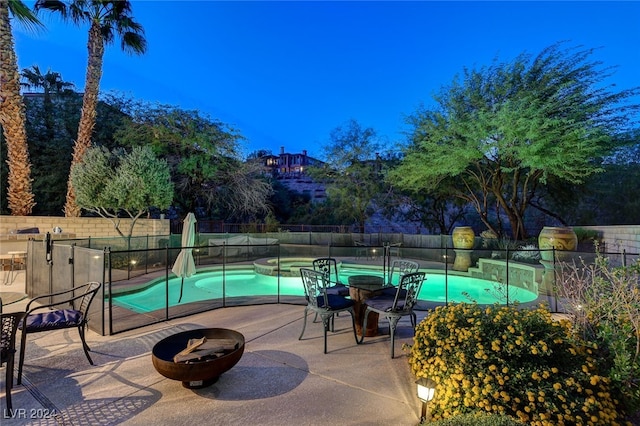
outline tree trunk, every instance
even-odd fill
[[[22,216],[31,214],[33,208],[35,204],[34,195],[32,191],[31,166],[29,159],[25,124],[26,120],[24,103],[20,91],[20,80],[9,18],[8,3],[4,1],[0,3],[0,121],[7,145],[7,158],[8,170],[7,195],[8,207],[12,215]]]
[[[74,145],[71,167],[81,162],[84,155],[87,150],[91,145],[91,139],[96,120],[96,112],[102,69],[104,50],[104,40],[98,23],[93,21],[89,32],[88,49],[88,64],[86,74],[85,89],[77,139]],[[66,217],[80,217],[80,207],[77,205],[75,192],[71,180],[71,172],[69,174],[66,199],[66,203],[64,209]]]

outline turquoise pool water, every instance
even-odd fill
[[[278,277],[255,274],[252,270],[233,270],[225,272],[224,283],[222,271],[214,271],[200,272],[193,276],[185,279],[181,304],[222,298],[223,290],[226,298],[255,296],[276,296],[278,289]],[[506,297],[504,289],[497,283],[490,281],[474,278],[432,273],[428,275],[419,295],[419,300],[443,302],[448,298],[449,302],[476,302],[482,304],[505,303]],[[165,280],[163,279],[141,290],[113,296],[113,304],[140,313],[149,312],[165,308],[166,302]],[[300,277],[280,277],[280,295],[285,296],[305,296]],[[513,286],[509,286],[509,302],[525,303],[535,300],[538,295],[533,292]],[[382,271],[342,267],[340,271],[340,281],[347,283],[349,276],[362,274],[383,276]],[[178,305],[181,278],[170,278],[168,296],[170,306]]]

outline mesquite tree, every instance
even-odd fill
[[[523,53],[510,63],[495,62],[490,66],[472,70],[465,69],[462,77],[456,79],[435,98],[437,104],[434,108],[416,112],[410,120],[414,130],[403,163],[390,175],[396,185],[416,191],[433,191],[445,183],[450,186],[452,195],[472,204],[486,227],[500,235],[503,230],[493,222],[505,216],[510,225],[512,237],[518,240],[526,239],[525,215],[536,192],[550,177],[569,183],[580,183],[588,176],[602,171],[601,160],[613,147],[616,135],[632,126],[631,113],[639,107],[624,102],[640,92],[637,88],[615,92],[603,83],[611,74],[611,68],[602,68],[600,63],[589,60],[595,50],[563,49],[560,43],[543,50],[535,59]]]

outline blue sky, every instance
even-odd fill
[[[555,42],[566,40],[568,45],[600,48],[591,59],[603,61],[605,66],[618,66],[610,82],[622,90],[640,85],[640,2],[480,2],[433,2],[341,2],[149,1],[133,0],[133,16],[144,26],[149,49],[144,56],[130,56],[120,51],[119,42],[106,48],[100,91],[116,90],[142,100],[165,103],[196,110],[234,126],[247,138],[245,153],[264,148],[278,153],[282,145],[288,153],[308,150],[309,154],[322,158],[321,146],[329,144],[331,130],[353,118],[365,127],[372,127],[391,150],[393,143],[405,140],[405,118],[422,104],[431,105],[432,96],[464,69],[488,65],[496,58],[507,62],[523,52],[534,55]],[[13,24],[19,68],[38,65],[44,73],[49,68],[83,91],[87,52],[87,27],[77,28],[45,12],[39,16],[48,29],[35,34]]]

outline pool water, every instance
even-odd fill
[[[222,271],[213,271],[201,272],[184,280],[183,294],[180,304],[223,298],[223,292],[226,298],[256,296],[274,296],[278,294],[278,277],[257,274],[250,270],[226,271],[223,277]],[[417,299],[438,302],[475,302],[483,304],[506,303],[506,290],[499,283],[475,278],[432,273],[428,274]],[[166,295],[165,280],[163,279],[142,290],[113,296],[113,304],[140,313],[149,312],[166,308]],[[280,296],[304,296],[303,284],[300,277],[280,277]],[[527,303],[536,299],[538,294],[515,286],[509,286],[509,302]],[[340,271],[340,281],[347,283],[349,276],[365,274],[383,277],[382,271],[342,267]],[[182,278],[169,278],[168,300],[170,306],[177,306]],[[398,278],[394,277],[393,283],[397,284]]]

